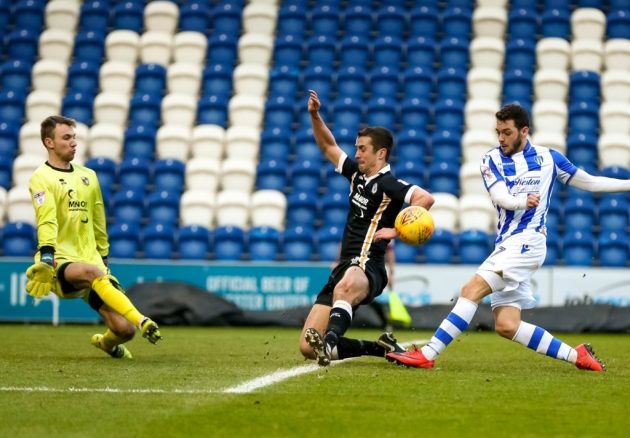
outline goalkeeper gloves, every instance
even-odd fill
[[[47,263],[40,262],[32,265],[27,269],[26,273],[28,280],[26,286],[27,292],[33,297],[38,299],[48,295],[49,292],[54,291],[56,284],[55,271],[54,267]]]

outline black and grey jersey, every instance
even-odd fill
[[[344,260],[356,259],[356,263],[362,266],[369,259],[383,259],[389,240],[373,241],[374,235],[379,228],[393,228],[395,219],[405,202],[409,204],[412,192],[418,187],[394,177],[388,164],[374,176],[368,177],[359,171],[357,163],[350,159],[346,154],[340,158],[338,169],[350,182],[349,202],[350,206],[346,222],[341,249],[340,258]]]

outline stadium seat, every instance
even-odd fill
[[[280,247],[280,234],[278,230],[274,228],[266,226],[254,226],[249,230],[248,237],[250,261],[274,261],[278,258]]]
[[[564,102],[568,95],[569,81],[569,77],[567,73],[558,69],[543,69],[538,70],[533,76],[535,97],[538,101],[543,99]]]
[[[338,145],[349,157],[354,157],[356,152],[356,146],[355,146],[357,135],[357,126],[354,129],[343,127],[340,129],[334,129],[334,135]],[[311,147],[316,146],[312,132],[311,127],[306,131],[310,134]],[[323,154],[322,156],[321,151],[318,155],[319,159],[323,159]],[[296,146],[298,144],[296,140]]]
[[[185,182],[187,190],[198,190],[205,191],[212,194],[215,193],[219,185],[220,173],[220,162],[214,159],[206,157],[195,157],[187,161],[185,172]]]
[[[349,97],[345,97],[335,101],[332,106],[333,116],[333,123],[336,131],[343,128],[356,129],[359,125],[363,116],[363,105],[359,100]]]
[[[459,196],[459,165],[455,163],[443,161],[444,162],[433,162],[429,169],[429,191],[433,193],[436,192],[441,192],[450,193],[456,196]]]
[[[287,198],[287,226],[294,226],[299,225],[313,227],[318,216],[318,202],[316,194],[308,192],[294,192]]]
[[[459,199],[453,194],[441,192],[433,193],[435,202],[431,209],[431,214],[434,220],[434,223],[439,224],[440,228],[447,230],[454,233],[459,227],[459,220],[460,214]]]
[[[369,81],[372,97],[379,97],[396,98],[400,88],[400,75],[397,67],[381,66],[376,66],[369,71]]]
[[[115,161],[105,157],[97,157],[89,159],[85,162],[85,166],[95,171],[104,197],[111,193],[114,184],[116,180],[117,166]]]
[[[144,23],[145,31],[159,31],[173,35],[177,28],[179,21],[179,7],[175,2],[159,0],[147,3],[144,9]]]
[[[314,230],[309,226],[298,225],[287,229],[283,234],[283,249],[284,259],[287,261],[311,261],[314,252],[313,237],[315,234]]]
[[[630,8],[624,9],[611,9],[606,18],[606,35],[607,39],[630,39]]]
[[[564,223],[567,230],[572,230],[590,232],[595,224],[597,206],[591,197],[570,197],[565,201],[564,208]]]
[[[70,92],[63,98],[61,110],[63,115],[74,119],[78,122],[87,125],[91,125],[93,118],[92,109],[93,99],[93,95],[85,92],[80,92]]]
[[[89,130],[88,146],[89,156],[92,157],[106,157],[118,162],[122,152],[122,146],[124,134],[122,128],[118,125],[107,123],[95,123]]]
[[[545,259],[543,263],[544,266],[551,266],[556,265],[560,257],[560,239],[556,231],[548,228],[547,231],[547,240],[546,244],[547,246],[547,250]]]
[[[597,143],[598,145],[598,139],[596,135],[592,133],[571,133],[567,138],[567,156],[575,165],[597,162],[598,156]]]
[[[517,69],[531,72],[535,69],[536,63],[536,53],[535,42],[530,39],[519,38],[517,39],[512,39],[508,42],[506,50],[505,70],[510,70]]]
[[[592,102],[598,104],[600,99],[600,75],[593,71],[587,70],[579,70],[571,73],[570,78],[569,98],[571,102],[584,101]]]
[[[567,106],[563,101],[548,99],[540,99],[534,103],[532,111],[533,127],[537,130],[566,132],[568,113]]]
[[[151,173],[149,162],[136,157],[123,159],[118,167],[120,190],[129,189],[141,192],[145,192],[150,181]]]
[[[439,50],[438,59],[440,59],[442,67],[450,67],[458,69],[465,69],[468,67],[469,59],[469,48],[470,42],[467,38],[461,37],[451,36],[442,38],[439,43]]]
[[[273,65],[287,65],[292,67],[299,68],[302,57],[302,45],[303,43],[302,38],[295,35],[280,35],[275,39],[272,60]]]
[[[472,24],[473,34],[477,37],[482,37],[503,38],[506,30],[507,18],[507,12],[504,8],[496,6],[482,6],[475,8],[475,9],[472,15]]]
[[[484,231],[475,229],[464,229],[459,235],[458,239],[459,247],[459,258],[461,264],[480,264],[487,258],[491,251],[488,234]]]
[[[395,68],[399,67],[403,58],[403,42],[400,38],[389,35],[385,35],[375,39],[373,43],[373,61],[376,66],[389,66]],[[380,16],[378,22],[381,22]]]
[[[470,162],[479,163],[482,156],[498,145],[498,143],[495,135],[486,130],[471,129],[466,131],[461,139],[461,142],[464,162]]]
[[[201,89],[202,95],[215,95],[229,97],[232,91],[232,67],[224,64],[208,64],[202,72],[202,78]]]
[[[318,161],[303,160],[294,162],[290,168],[290,175],[289,184],[293,191],[302,192],[308,192],[317,193],[320,184],[321,176],[321,168]]]
[[[305,54],[306,60],[309,66],[328,66],[332,65],[335,59],[336,41],[333,36],[322,34],[315,34],[305,42]]]
[[[425,157],[428,151],[427,140],[427,135],[425,131],[421,130],[412,129],[404,129],[399,133],[394,151],[396,153],[398,161],[415,161],[420,163],[424,162]]]
[[[339,254],[339,247],[343,234],[343,227],[333,226],[323,226],[317,230],[317,236],[318,256],[320,261],[328,261],[330,262],[338,260]]]
[[[2,251],[4,256],[9,257],[29,257],[33,255],[37,247],[36,232],[34,226],[29,223],[23,222],[9,222],[0,230],[2,235]]]
[[[545,131],[537,131],[532,137],[532,143],[536,145],[540,145],[552,148],[566,155],[566,137],[563,133],[555,131],[551,132]]]
[[[378,35],[385,35],[398,38],[402,38],[407,30],[407,19],[406,10],[400,6],[390,5],[384,5],[375,13],[378,18],[375,22],[375,29]]]
[[[604,61],[604,46],[602,42],[598,40],[586,39],[580,39],[572,41],[571,45],[571,66],[573,70],[592,70],[599,74],[601,72]]]
[[[145,193],[142,191],[128,189],[119,191],[113,196],[112,203],[112,211],[114,223],[119,223],[140,224],[145,215],[145,203],[144,199]]]
[[[153,161],[155,150],[155,142],[156,132],[155,127],[151,126],[139,125],[131,124],[126,130],[124,134],[124,158],[132,158],[136,157],[146,160]]]
[[[61,29],[51,29],[49,28],[41,33],[39,39],[38,50],[40,55],[40,59],[55,59],[67,65],[72,57],[74,43],[73,34],[69,30]]]
[[[52,59],[41,59],[34,64],[32,70],[32,86],[34,90],[42,90],[54,92],[59,95],[64,91],[66,85],[67,73],[67,65],[60,61]]]
[[[5,221],[5,216],[7,205],[6,207],[7,191],[4,187],[0,186],[0,237],[2,236],[1,227],[4,225]]]
[[[279,230],[284,229],[284,222],[286,214],[287,204],[287,200],[282,191],[265,189],[267,190],[258,190],[253,193],[251,197],[251,207],[250,216],[252,226],[267,226]]]
[[[403,129],[412,129],[412,128],[429,126],[431,121],[431,110],[432,110],[430,102],[426,99],[414,97],[404,99],[400,105],[400,121]],[[398,142],[400,148],[400,139],[399,137]]]
[[[139,43],[139,54],[140,62],[145,64],[152,63],[156,63],[167,67],[170,63],[172,56],[173,42],[173,38],[171,34],[165,32],[155,31],[146,31],[140,36]]]
[[[355,5],[353,6],[348,6],[345,10],[343,16],[343,27],[346,35],[353,35],[369,36],[372,30],[373,18],[371,11],[366,6],[360,5]]]
[[[221,167],[221,180],[220,185],[225,189],[233,187],[250,193],[254,186],[255,180],[255,162],[253,159],[244,157],[245,158],[232,157],[234,158],[228,158],[223,161]]]
[[[140,250],[140,226],[136,223],[132,223],[122,222],[111,225],[108,230],[108,234],[110,246],[109,251],[109,256],[113,258],[136,258]]]
[[[470,161],[463,164],[460,169],[460,184],[462,197],[471,194],[478,194],[487,196],[487,194],[480,170],[479,161]]]
[[[508,17],[508,35],[511,40],[518,38],[530,38],[534,35],[537,35],[539,30],[539,18],[536,10],[528,8],[511,8]]]
[[[495,115],[499,108],[498,102],[493,100],[485,99],[469,99],[464,106],[464,116],[466,129],[474,129],[491,130],[495,129],[496,121]]]
[[[8,160],[2,160],[0,163],[0,186],[5,190],[9,190],[12,186],[12,161]]]
[[[270,72],[268,94],[271,96],[279,96],[281,95],[288,99],[294,99],[298,90],[299,76],[299,72],[298,68],[288,65],[281,65],[272,68]]]
[[[0,88],[4,90],[12,90],[22,94],[24,94],[29,91],[31,84],[32,64],[30,61],[26,61],[19,59],[10,59],[0,64]]]
[[[18,185],[17,184],[9,190],[7,194],[6,207],[7,212],[6,215],[8,222],[25,222],[35,226],[36,222],[35,211],[33,207],[33,201],[27,185],[22,184]],[[19,170],[15,169],[15,173]]]
[[[237,94],[230,99],[228,106],[229,120],[231,125],[248,126],[260,129],[262,123],[264,111],[264,100],[261,96],[243,95],[239,95]]]
[[[349,206],[348,205],[348,195],[336,192],[326,193],[322,199],[322,206],[321,210],[322,214],[322,221],[325,226],[337,226],[343,229],[347,218]]]
[[[167,93],[178,93],[191,95],[196,99],[199,94],[202,74],[202,70],[201,66],[187,62],[176,62],[169,65],[167,69]]]
[[[469,230],[474,229],[489,233],[494,231],[496,224],[496,212],[494,207],[487,194],[482,193],[462,194],[459,203],[459,225],[461,230]]]
[[[595,133],[599,132],[599,106],[597,102],[589,101],[573,101],[569,108],[569,117],[568,128],[569,132],[591,132]]]
[[[276,29],[277,13],[277,8],[269,8],[268,5],[253,2],[246,5],[243,9],[243,26],[244,34],[251,33],[261,35],[270,35],[274,33]]]
[[[154,190],[158,191],[167,190],[165,191],[181,192],[183,189],[185,180],[184,178],[185,166],[183,162],[173,159],[159,159],[155,161],[153,178]]]
[[[250,211],[251,197],[249,193],[241,189],[235,189],[229,188],[222,191],[218,192],[216,200],[216,212],[215,214],[217,226],[221,226],[230,225],[245,229],[248,225],[250,221]]]
[[[210,233],[206,227],[195,225],[187,225],[179,228],[178,245],[177,249],[179,254],[179,259],[190,260],[204,260],[208,258],[210,250]]]
[[[347,196],[349,192],[349,181],[341,174],[336,171],[336,170],[331,164],[327,163],[324,167],[324,181],[325,189],[327,193],[341,193]]]
[[[230,2],[219,2],[211,13],[213,18],[214,32],[216,34],[227,34],[233,38],[238,37],[241,31],[241,26],[242,6],[237,1],[236,3]]]
[[[563,71],[567,71],[570,65],[571,53],[571,46],[567,40],[557,37],[552,37],[548,38],[544,38],[539,40],[536,46],[536,56],[538,69],[555,69]]]
[[[172,225],[177,224],[179,217],[179,213],[180,195],[181,189],[176,190],[178,191],[156,190],[149,194],[147,201],[147,214],[149,222],[153,222]]]
[[[453,263],[454,258],[456,251],[456,236],[450,231],[443,228],[436,228],[433,234],[424,246],[425,262],[428,264],[449,264]]]
[[[264,130],[261,135],[260,146],[260,160],[273,159],[286,162],[291,150],[291,137],[283,128],[273,127],[274,128]]]
[[[464,125],[464,103],[460,98],[454,99],[449,98],[436,101],[434,108],[434,116],[435,130],[445,130],[453,132],[462,132]],[[468,124],[468,120],[466,120],[466,125]]]
[[[367,124],[371,126],[382,126],[392,131],[395,130],[397,121],[399,117],[399,113],[396,100],[389,97],[379,96],[381,97],[374,97],[368,100],[365,112]]]
[[[179,30],[189,32],[197,32],[205,35],[210,25],[211,17],[211,13],[209,5],[201,2],[186,2],[180,6],[179,21]]]
[[[20,60],[25,62],[31,64],[36,60],[38,51],[38,35],[32,30],[28,30],[34,28],[33,23],[25,27],[18,27],[7,35],[5,41],[7,60]],[[21,17],[17,13],[15,17]]]
[[[577,231],[565,233],[562,246],[563,248],[563,257],[565,265],[570,266],[589,266],[592,264],[594,255],[594,248],[593,248],[595,240],[593,235],[589,232]]]
[[[626,103],[616,102],[604,102],[600,107],[600,120],[602,132],[604,134],[613,134],[617,133],[626,135],[630,133],[630,109]]]
[[[197,98],[188,94],[178,93],[169,93],[162,99],[161,110],[163,124],[176,125],[183,127],[191,128],[194,124],[197,112]]]
[[[128,96],[124,91],[120,92],[116,91],[104,91],[95,96],[94,100],[93,113],[95,123],[104,123],[111,124],[122,127],[125,126],[127,121],[129,108],[129,100]]]
[[[627,71],[630,67],[630,44],[630,40],[620,39],[607,40],[604,47],[604,63],[607,70],[613,70],[618,69]]]
[[[315,90],[323,101],[327,101],[331,94],[333,87],[333,70],[325,65],[316,65],[311,65],[305,69],[303,71],[301,79],[301,86],[303,90]]]
[[[226,97],[222,95],[208,94],[210,95],[202,95],[198,102],[196,120],[198,124],[211,125],[216,125],[223,128],[227,126],[228,114],[228,102]]]
[[[505,53],[505,45],[501,39],[490,37],[477,37],[472,40],[470,44],[470,55],[471,67],[481,67],[501,69],[504,63]]]
[[[269,96],[265,104],[265,109],[264,124],[265,128],[278,127],[284,127],[285,129],[291,127],[294,121],[294,106],[293,99],[288,99],[283,95],[275,95],[273,96]]]
[[[441,130],[437,130],[431,136],[431,153],[433,160],[440,161],[451,161],[454,163],[459,163],[461,159],[461,137],[457,131]]]
[[[606,70],[601,77],[601,92],[604,102],[610,102],[615,101],[626,102],[630,101],[630,78],[623,70]]]
[[[436,58],[436,48],[437,46],[436,41],[429,37],[425,36],[415,36],[406,41],[406,56],[407,64],[411,66],[417,66],[424,67],[428,69],[432,69]],[[439,48],[442,52],[443,47]]]
[[[503,84],[503,93],[504,101],[508,102],[517,101],[523,101],[523,100],[531,102],[533,91],[532,77],[528,72],[518,69],[508,70],[504,71]]]
[[[110,14],[110,6],[108,2],[96,0],[85,1],[81,6],[79,20],[79,26],[80,30],[89,30],[106,34],[109,26]]]
[[[99,64],[83,61],[77,61],[72,63],[68,69],[67,88],[78,92],[86,93],[87,95],[94,96],[99,89]]]
[[[19,143],[18,131],[14,125],[0,121],[0,156],[5,157],[2,161],[6,163],[8,166],[12,165],[12,161],[18,150],[18,145],[21,141]],[[39,146],[43,148],[40,140]]]
[[[272,58],[273,52],[273,39],[271,35],[256,33],[246,33],[238,40],[238,57],[241,64],[253,64],[268,67]]]
[[[627,134],[619,133],[601,134],[597,145],[600,166],[604,167],[613,166],[617,166],[630,167],[630,136]]]
[[[551,9],[547,9],[542,13],[541,18],[540,30],[542,38],[560,38],[566,40],[570,40],[571,28],[570,16],[568,10],[560,8],[553,8]]]
[[[75,36],[73,57],[76,62],[102,63],[105,55],[105,33],[98,31],[88,30],[78,33],[76,37]]]
[[[407,182],[407,183],[416,185],[420,187],[424,187],[426,179],[426,170],[423,163],[421,162],[409,160],[403,161],[399,159],[393,170],[394,175],[398,178]]]
[[[144,6],[141,2],[125,1],[126,2],[121,2],[116,5],[113,10],[113,28],[116,29],[128,30],[139,33],[144,29],[144,19],[143,15],[144,11]]]
[[[629,213],[630,210],[627,198],[609,195],[604,197],[600,200],[598,208],[599,212],[599,225],[602,230],[625,232],[630,222]]]
[[[349,97],[357,99],[361,99],[366,91],[367,87],[366,80],[366,72],[362,68],[358,68],[352,65],[340,68],[337,72],[336,83],[336,89],[339,97]]]
[[[20,0],[13,3],[14,29],[32,29],[39,34],[44,25],[45,19],[45,2],[41,1]]]
[[[501,97],[502,85],[502,72],[496,69],[480,67],[474,67],[468,71],[466,79],[466,85],[468,92],[468,96],[473,99],[478,98],[485,98],[497,100]]]
[[[469,40],[470,38],[472,27],[472,11],[467,7],[462,7],[454,5],[452,6],[449,5],[442,13],[442,30],[444,37],[452,37],[463,38]]]
[[[282,4],[278,12],[277,27],[277,35],[302,35],[307,25],[307,9],[303,4],[297,3],[289,3],[287,4]]]
[[[215,218],[216,200],[215,193],[199,189],[190,189],[183,192],[180,201],[179,218],[181,225],[198,225],[209,229],[213,227]]]
[[[160,109],[161,111],[161,99],[159,95],[141,92],[136,92],[131,100],[129,111],[129,123],[132,125],[138,125],[155,127],[159,126],[161,118]]]
[[[151,222],[144,227],[142,231],[142,246],[143,254],[145,259],[172,259],[175,248],[175,228],[172,224],[156,222]]]
[[[417,36],[424,36],[434,38],[437,36],[439,27],[439,19],[440,15],[436,7],[429,5],[420,5],[411,9],[410,18],[410,35]]]
[[[34,122],[30,122],[23,124],[19,130],[19,152],[22,154],[41,156],[44,160],[48,158],[47,152],[41,140],[41,130],[40,123]],[[12,154],[10,158],[14,158]]]
[[[245,235],[244,230],[236,226],[227,225],[229,226],[219,226],[214,231],[214,251],[216,260],[231,261],[241,260],[245,252]]]
[[[232,126],[226,130],[225,143],[226,159],[232,159],[236,158],[244,160],[256,160],[259,153],[260,145],[260,133],[258,129],[248,126]]]
[[[430,98],[433,92],[434,81],[433,72],[431,67],[416,66],[412,66],[403,71],[403,93],[406,98],[417,98],[427,100]]]
[[[28,94],[26,101],[26,121],[40,121],[52,114],[58,114],[61,109],[61,100],[59,94],[50,91],[40,90],[35,90]]]
[[[436,84],[437,98],[441,100],[446,99],[460,99],[465,96],[467,91],[466,86],[466,73],[462,70],[450,67],[446,67],[439,70],[436,77]]]
[[[394,246],[393,250],[395,255],[396,263],[417,263],[421,251],[421,247],[417,246],[411,245],[406,244],[399,240]]]
[[[602,41],[604,39],[606,27],[606,16],[602,11],[594,8],[577,8],[571,15],[571,27],[573,40],[582,39],[590,39],[598,41]]]
[[[628,267],[628,258],[630,251],[630,242],[626,233],[622,230],[616,231],[606,230],[600,234],[598,241],[598,258],[602,267]]]
[[[371,51],[370,40],[366,37],[358,35],[350,34],[345,36],[340,40],[337,58],[339,59],[340,67],[348,67],[353,66],[359,69],[367,69],[370,59]]]
[[[29,180],[32,174],[46,159],[40,154],[26,154],[22,153],[17,156],[13,162],[13,182],[16,187],[29,187]]]

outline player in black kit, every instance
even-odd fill
[[[341,247],[339,264],[333,269],[328,281],[319,294],[305,322],[300,341],[300,351],[306,358],[315,359],[324,367],[333,360],[364,355],[381,356],[388,352],[402,350],[390,333],[385,333],[375,342],[356,340],[342,337],[351,324],[353,312],[359,305],[369,303],[384,290],[388,280],[385,265],[385,253],[389,240],[379,234],[392,235],[395,218],[405,203],[430,208],[434,201],[431,194],[419,187],[397,179],[392,175],[388,161],[393,144],[392,134],[383,127],[367,127],[359,131],[356,141],[355,162],[336,144],[335,138],[320,116],[319,111],[321,105],[316,92],[311,90],[308,105],[315,140],[324,155],[350,182],[349,209]]]

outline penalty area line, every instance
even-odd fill
[[[295,367],[289,369],[279,370],[273,373],[246,381],[238,385],[226,388],[221,392],[226,393],[232,393],[241,394],[250,393],[256,390],[279,383],[290,378],[317,371],[323,368],[316,364],[308,364]],[[405,347],[415,344],[426,344],[428,340],[422,339],[399,344]],[[345,360],[332,361],[330,366],[334,366],[342,364],[358,358],[343,359]]]

